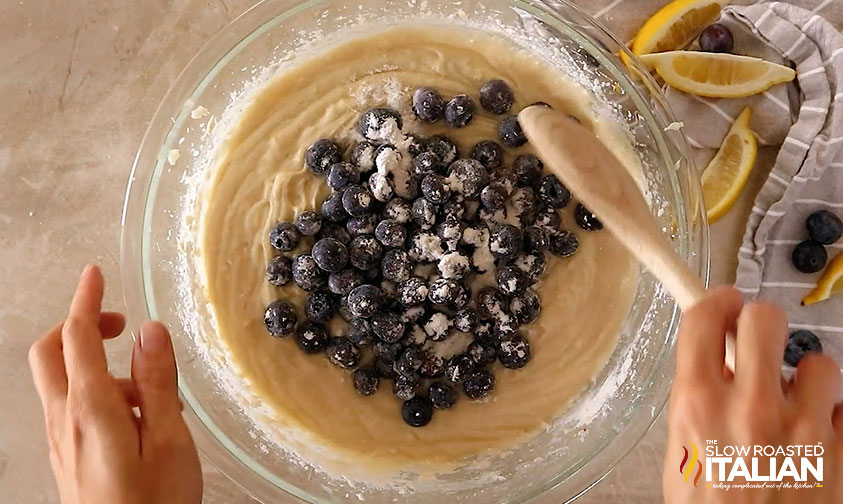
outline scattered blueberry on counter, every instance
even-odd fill
[[[804,355],[811,352],[822,352],[822,346],[820,341],[816,335],[812,332],[807,330],[797,330],[789,335],[784,355],[784,361],[790,365],[796,367]]]
[[[824,246],[833,244],[843,236],[843,221],[832,212],[825,210],[820,210],[808,215],[805,224],[809,239],[801,242],[794,247],[791,256],[792,263],[797,270],[803,273],[816,273],[824,268],[828,260],[828,254]]]

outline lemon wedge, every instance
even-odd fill
[[[839,253],[829,264],[819,279],[815,288],[803,298],[802,305],[805,306],[823,301],[835,294],[843,293],[843,253]]]
[[[642,55],[640,59],[649,68],[655,69],[666,83],[682,91],[696,95],[710,97],[734,98],[750,96],[764,91],[776,84],[792,81],[796,74],[793,69],[757,58],[723,53],[711,53],[695,51],[671,51],[659,53]]]
[[[637,33],[631,48],[633,53],[638,55],[682,49],[691,43],[706,25],[714,21],[719,15],[722,8],[729,3],[728,0],[675,0],[662,8],[647,20]]]
[[[733,205],[740,195],[747,181],[755,162],[757,151],[757,142],[749,127],[749,121],[751,112],[747,106],[734,122],[715,156],[707,166],[702,175],[703,196],[706,206],[709,222],[713,223],[725,214]]]

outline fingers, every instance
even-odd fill
[[[69,312],[68,317],[62,329],[62,342],[64,350],[65,363],[68,379],[71,387],[76,379],[82,384],[90,378],[107,376],[107,364],[99,328],[101,304],[104,288],[102,275],[97,267],[88,265],[82,273]]]
[[[178,396],[176,364],[169,335],[165,327],[160,322],[147,322],[142,325],[139,339],[135,346],[132,362],[132,377],[138,396],[143,429],[147,432],[164,435],[176,425],[181,424],[181,404]]]
[[[117,378],[115,381],[123,396],[129,406],[134,407],[139,406],[139,398],[133,381],[129,378]]]
[[[117,312],[104,312],[100,314],[98,326],[102,339],[111,339],[120,335],[125,328],[126,324],[125,316],[121,313]]]
[[[825,355],[817,353],[811,353],[804,356],[799,363],[790,392],[800,411],[823,421],[830,420],[834,411],[836,401],[840,386],[841,375],[840,370],[834,360]]]
[[[55,414],[57,410],[63,407],[67,394],[67,379],[62,351],[60,327],[56,327],[34,343],[31,347],[29,353],[29,362],[35,386],[46,415]]]
[[[710,291],[706,298],[683,314],[677,344],[677,379],[683,378],[692,380],[705,379],[723,381],[723,370],[725,355],[725,334],[734,324],[742,308],[743,300],[741,293],[732,287],[724,286]]]
[[[761,391],[781,393],[780,382],[782,359],[787,338],[787,319],[783,311],[774,305],[767,303],[752,303],[745,306],[738,319],[736,342],[736,356],[735,371],[737,383],[751,388],[755,394]]]

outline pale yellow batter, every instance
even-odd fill
[[[215,168],[201,220],[201,245],[207,282],[207,294],[222,338],[243,377],[274,412],[274,422],[312,435],[313,442],[356,463],[398,469],[413,461],[446,463],[512,445],[562,412],[604,366],[630,307],[637,280],[636,267],[631,257],[607,231],[588,233],[575,228],[571,205],[563,212],[563,226],[578,233],[581,245],[578,254],[568,259],[551,258],[539,292],[543,305],[540,319],[527,330],[534,358],[525,369],[512,371],[495,364],[496,386],[488,400],[474,403],[462,396],[454,409],[436,412],[433,421],[425,428],[411,428],[401,420],[399,400],[392,396],[388,382],[372,397],[360,397],[350,383],[350,374],[330,364],[326,357],[303,355],[292,338],[281,340],[270,337],[261,321],[267,303],[281,297],[301,307],[304,294],[292,284],[280,289],[269,286],[264,277],[265,264],[274,254],[266,239],[271,226],[279,220],[292,220],[300,211],[316,208],[329,191],[323,179],[309,174],[303,163],[305,148],[320,137],[347,138],[362,109],[399,99],[407,128],[426,134],[445,133],[455,139],[464,154],[480,139],[496,138],[495,127],[500,118],[479,109],[469,127],[454,131],[444,124],[420,125],[409,112],[411,90],[423,85],[435,87],[446,97],[465,92],[476,98],[480,86],[491,77],[506,80],[516,92],[515,112],[539,99],[578,116],[606,138],[612,137],[609,127],[591,120],[587,95],[546,63],[499,37],[465,28],[404,27],[347,42],[292,67],[266,87],[242,116]],[[516,155],[509,149],[507,163]]]

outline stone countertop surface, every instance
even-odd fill
[[[59,503],[50,469],[41,411],[30,377],[26,357],[30,343],[64,316],[79,272],[89,261],[101,265],[107,281],[105,308],[122,310],[119,264],[120,219],[127,177],[137,148],[156,107],[183,66],[213,34],[253,4],[252,0],[73,0],[4,1],[0,21],[0,163],[0,379],[6,385],[0,388],[0,503]],[[585,503],[661,503],[661,468],[667,430],[663,418],[605,479],[579,501]],[[775,157],[775,149],[762,149],[749,186],[735,209],[712,228],[712,284],[733,282],[737,251],[751,204]],[[665,2],[661,0],[577,0],[580,5],[616,32],[622,40],[629,40],[643,20]],[[206,503],[255,503],[212,468],[206,467]],[[113,373],[127,375],[131,345],[130,337],[122,337],[106,344]]]

